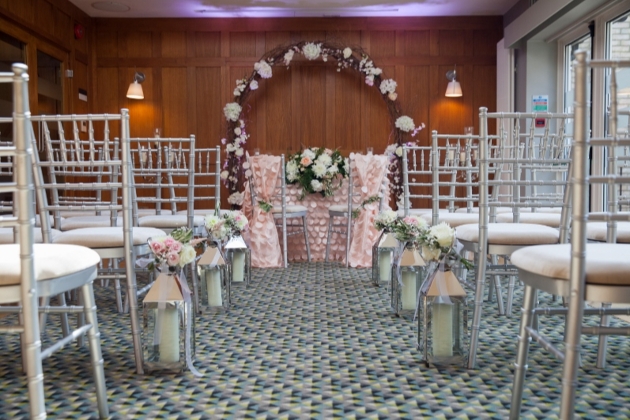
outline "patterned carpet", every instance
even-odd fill
[[[287,269],[255,269],[251,288],[234,288],[233,310],[224,314],[207,314],[198,318],[196,366],[204,376],[197,379],[189,373],[135,375],[127,316],[115,313],[114,296],[110,289],[97,289],[110,410],[114,419],[157,418],[180,419],[423,419],[507,418],[509,408],[518,314],[509,318],[496,316],[495,304],[486,303],[487,314],[482,329],[479,368],[475,370],[426,368],[415,348],[415,324],[395,316],[388,310],[389,297],[385,288],[376,288],[370,283],[368,269],[346,269],[337,264],[315,263],[294,263]],[[626,338],[611,337],[609,348],[609,366],[603,370],[595,369],[596,341],[585,338],[584,368],[580,371],[577,413],[582,418],[630,418],[630,390],[628,386],[630,344]],[[47,408],[52,418],[95,418],[97,413],[87,349],[70,346],[44,362]],[[533,343],[522,418],[557,418],[560,384],[560,364]],[[0,336],[0,419],[27,418],[27,398],[18,360],[19,342],[16,336]],[[548,328],[552,335],[561,339],[560,328]],[[46,332],[51,336],[58,334],[53,326]],[[545,324],[560,325],[559,320]]]

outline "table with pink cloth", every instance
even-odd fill
[[[308,213],[307,218],[310,250],[312,261],[324,261],[328,233],[329,209],[330,205],[342,205],[347,203],[347,180],[343,181],[342,187],[335,192],[332,197],[323,197],[320,193],[310,194],[299,201],[300,189],[299,185],[288,185],[286,191],[286,198],[287,206],[294,205],[306,206]],[[371,197],[383,193],[385,197],[389,197],[389,189],[387,183],[387,172],[388,158],[383,155],[370,155],[352,154],[354,168],[356,172],[355,185],[355,192],[360,190],[360,197],[354,197],[355,204],[359,204]],[[358,218],[354,221],[349,259],[351,267],[370,267],[372,262],[372,246],[376,240],[379,232],[373,227],[374,218],[378,213],[379,202],[365,206],[360,212]],[[288,261],[307,261],[307,256],[303,233],[288,236]],[[346,242],[344,235],[332,233],[329,260],[344,262]],[[252,217],[252,209],[249,189],[245,188],[244,195],[243,210],[247,217]],[[258,232],[254,226],[250,226],[249,236],[264,235],[264,232]],[[389,208],[387,198],[383,203],[383,208]],[[287,219],[287,224],[291,224],[291,219]],[[340,217],[336,222],[343,222]]]

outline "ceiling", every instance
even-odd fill
[[[115,18],[188,18],[211,17],[304,17],[361,16],[365,17],[388,16],[392,17],[415,16],[455,16],[478,15],[503,15],[520,0],[320,0],[156,0],[115,0],[111,1],[95,0],[68,0],[92,17]]]

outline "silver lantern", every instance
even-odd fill
[[[382,282],[390,282],[392,261],[397,242],[393,234],[385,231],[382,231],[372,248],[372,279],[375,286],[379,287]]]
[[[419,252],[414,246],[406,246],[397,253],[391,274],[391,295],[392,307],[397,316],[414,315],[417,304],[417,299],[418,293],[425,277],[426,269],[426,264]]]
[[[230,282],[231,286],[244,285],[249,287],[251,280],[251,252],[247,245],[241,236],[236,236],[229,239],[224,248],[225,254],[229,264],[231,273],[230,278]]]
[[[197,267],[199,279],[199,299],[201,312],[221,312],[229,310],[231,302],[230,266],[227,265],[220,248],[215,243],[211,243],[200,257],[197,263]]]

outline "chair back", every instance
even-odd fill
[[[200,209],[215,209],[221,206],[221,200],[220,196],[221,186],[221,150],[219,146],[212,148],[195,149],[194,191],[195,208]]]
[[[139,208],[144,208],[156,211],[154,215],[169,214],[176,214],[179,208],[186,209],[188,224],[188,228],[193,228],[195,192],[195,135],[189,137],[179,138],[131,138],[130,142],[132,146],[131,153],[131,159],[134,187],[132,191],[134,198],[134,222],[137,222]]]
[[[404,216],[408,215],[412,206],[423,208],[428,208],[432,198],[432,150],[430,146],[402,145],[402,165],[403,187],[403,210]]]
[[[54,215],[55,225],[59,224],[61,211],[87,211],[96,214],[104,212],[110,216],[110,226],[116,226],[118,222],[118,214],[122,216],[123,228],[126,233],[130,233],[132,228],[132,185],[129,140],[129,119],[128,110],[123,109],[120,114],[97,114],[75,115],[37,116],[31,118],[43,127],[43,152],[35,155],[34,175],[37,201],[40,213],[44,242],[50,242],[51,237],[50,214]],[[82,125],[88,128],[87,139],[82,139],[79,129]],[[65,133],[69,128],[73,134],[69,139]],[[125,242],[131,248],[131,234]],[[112,136],[112,131],[117,131],[119,136]],[[33,135],[33,146],[36,147],[36,139]]]
[[[535,211],[540,210],[561,209],[563,215],[561,225],[565,224],[568,219],[568,176],[570,168],[572,144],[569,125],[574,115],[562,113],[489,113],[483,106],[480,110],[480,147],[479,192],[480,226],[495,221],[496,211],[499,207],[511,208],[513,222],[518,223],[522,210]],[[496,125],[496,134],[489,134],[489,121]]]
[[[24,326],[22,333],[23,346],[26,350],[24,356],[28,359],[26,364],[30,414],[32,418],[45,418],[45,400],[41,359],[41,345],[38,318],[38,299],[33,251],[34,235],[33,230],[34,220],[32,158],[33,152],[30,141],[31,124],[30,119],[27,66],[23,64],[13,64],[11,73],[0,73],[0,84],[13,84],[12,142],[0,145],[0,162],[12,162],[11,175],[0,179],[0,192],[11,194],[12,212],[8,214],[0,216],[0,227],[13,227],[16,231],[19,245],[21,284],[21,314]]]

